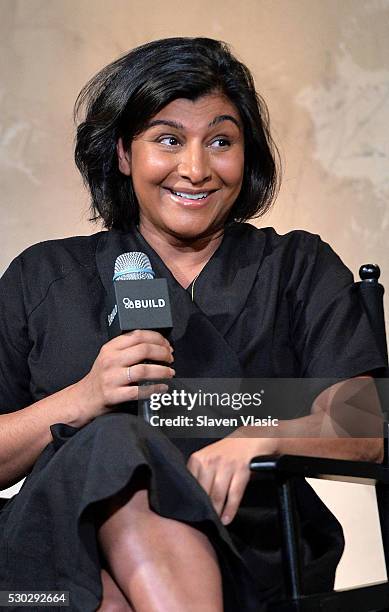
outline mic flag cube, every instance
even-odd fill
[[[112,287],[112,294],[109,299],[108,319],[109,337],[113,338],[124,332],[139,329],[147,329],[160,330],[161,333],[170,331],[172,327],[172,320],[167,280],[163,278],[154,279],[154,275],[149,258],[143,252],[131,252],[122,254],[116,259]]]
[[[164,278],[150,280],[126,280],[114,283],[116,302],[118,309],[119,326],[121,331],[131,331],[137,329],[167,329],[172,327],[172,321],[167,282]]]

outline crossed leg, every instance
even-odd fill
[[[134,609],[130,605],[118,586],[106,569],[101,569],[101,576],[103,592],[102,600],[96,612],[134,612]]]
[[[108,566],[108,578],[103,575],[103,589],[105,593],[99,612],[111,610],[126,610],[140,612],[223,612],[223,605],[221,576],[216,554],[206,535],[187,524],[160,516],[150,509],[148,501],[148,492],[146,488],[139,488],[139,481],[138,488],[134,486],[114,497],[106,507],[104,517],[99,526],[98,535],[100,546]],[[117,608],[107,607],[112,599],[116,602]],[[121,595],[124,603],[119,604]]]

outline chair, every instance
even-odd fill
[[[308,595],[303,594],[301,584],[302,565],[299,554],[298,537],[299,530],[294,497],[294,486],[297,478],[313,477],[350,482],[358,482],[375,486],[387,572],[389,576],[389,422],[384,422],[384,459],[382,464],[373,464],[368,462],[343,460],[287,455],[276,457],[257,457],[252,460],[250,466],[255,480],[272,478],[276,484],[278,494],[280,527],[282,535],[282,550],[284,565],[284,599],[269,605],[268,612],[383,612],[389,610],[389,581],[367,586],[338,591]],[[357,283],[361,295],[374,332],[381,345],[382,353],[387,357],[387,353],[383,306],[383,287],[378,282],[380,272],[378,266],[366,265],[360,268],[361,282]],[[389,415],[385,411],[384,390],[377,380],[377,385],[385,418]],[[381,374],[387,376],[387,370]]]
[[[250,464],[254,480],[273,479],[278,491],[280,526],[282,535],[284,567],[284,600],[269,604],[268,612],[384,612],[389,610],[389,582],[341,591],[304,595],[301,588],[301,562],[299,557],[298,536],[298,524],[296,516],[294,496],[294,484],[296,479],[308,477],[334,479],[346,482],[358,482],[375,485],[387,571],[389,572],[389,423],[384,423],[385,456],[382,465],[359,461],[351,461],[287,455],[276,457],[255,457]],[[387,356],[385,329],[382,297],[384,290],[378,282],[380,272],[378,266],[366,265],[360,268],[361,282],[356,283],[360,291],[374,332],[379,340],[383,354]],[[0,498],[0,510],[7,500]],[[384,409],[383,394],[379,391]]]

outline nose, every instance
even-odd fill
[[[193,143],[187,143],[182,149],[178,167],[178,172],[181,177],[189,181],[193,184],[203,183],[211,178],[211,171],[209,154],[202,143],[195,142]]]

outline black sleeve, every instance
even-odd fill
[[[22,268],[20,257],[13,261],[0,280],[0,413],[6,413],[15,411],[32,403],[32,399],[29,388],[30,376],[28,357],[31,348],[28,333],[28,325],[24,299]]]
[[[348,378],[386,366],[385,357],[381,353],[368,319],[359,291],[349,270],[327,244],[318,239],[314,250],[296,291],[293,331],[293,341],[300,363],[301,376],[311,378]]]

